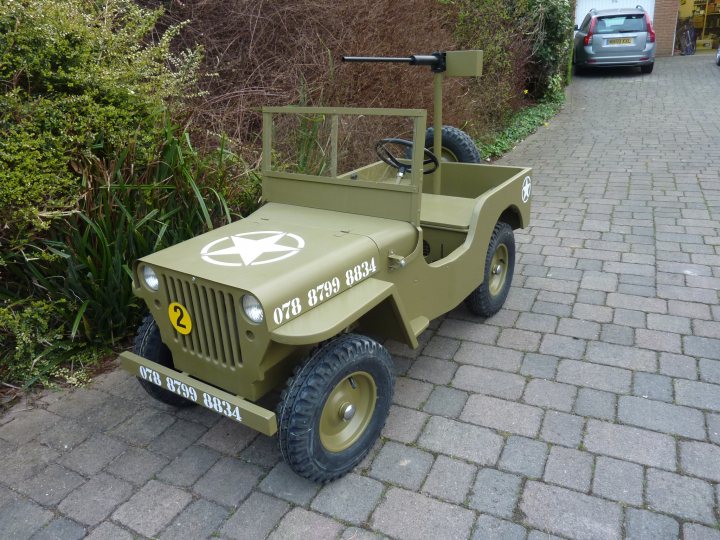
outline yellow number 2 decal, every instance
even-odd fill
[[[192,322],[189,313],[185,307],[177,302],[172,302],[168,308],[168,315],[171,323],[177,332],[181,334],[186,335],[190,333],[192,329]]]

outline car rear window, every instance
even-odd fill
[[[647,31],[644,14],[635,14],[633,15],[617,15],[598,18],[598,21],[595,29],[595,33],[602,34],[637,32],[643,32]]]

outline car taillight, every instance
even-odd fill
[[[594,16],[591,20],[588,32],[584,38],[584,45],[586,46],[590,45],[591,40],[596,26],[596,22],[597,20]]]
[[[648,42],[653,43],[655,42],[655,32],[652,26],[652,22],[651,21],[648,13],[645,13],[644,17],[646,22],[648,37]]]

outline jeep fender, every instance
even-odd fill
[[[273,330],[270,335],[272,340],[286,345],[305,345],[318,343],[331,338],[358,321],[364,329],[405,342],[414,348],[418,346],[415,324],[409,324],[394,284],[374,278],[368,278],[345,292],[316,307],[307,313]],[[423,325],[421,320],[417,322],[422,326],[426,326],[428,321]]]

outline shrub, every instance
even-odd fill
[[[528,8],[535,24],[532,33],[533,48],[532,50],[530,76],[528,85],[531,95],[536,98],[552,98],[562,90],[560,74],[566,69],[572,36],[573,20],[573,9],[570,0],[528,0]]]

